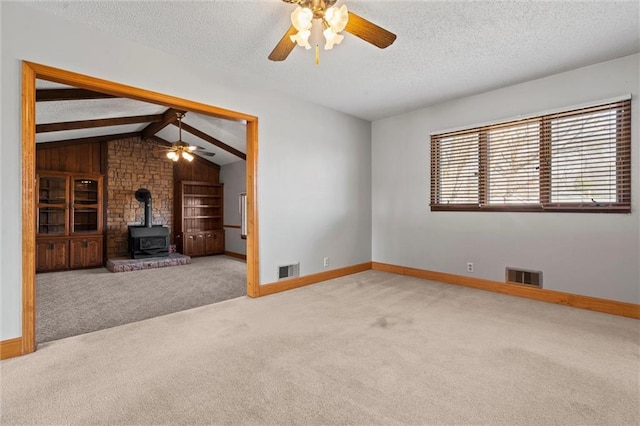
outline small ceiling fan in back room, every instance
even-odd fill
[[[177,141],[172,142],[170,147],[166,149],[166,156],[170,159],[176,162],[181,158],[191,162],[194,158],[193,154],[197,153],[199,155],[214,156],[215,153],[206,152],[202,147],[195,145],[190,145],[182,140],[182,120],[184,117],[184,113],[180,112],[176,112],[176,117],[178,124],[179,132]]]
[[[317,34],[321,31],[325,41],[324,50],[332,49],[335,44],[339,44],[345,37],[339,33],[345,31],[354,35],[369,43],[383,49],[391,45],[396,40],[396,35],[381,27],[347,10],[346,5],[334,6],[337,0],[283,0],[284,2],[298,5],[291,15],[291,26],[270,54],[268,58],[273,61],[282,61],[286,59],[296,45],[306,48],[311,49],[310,39],[315,38],[316,64],[319,64],[319,50],[320,36]]]

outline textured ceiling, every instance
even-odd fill
[[[369,120],[373,120],[410,110],[634,53],[640,51],[639,3],[635,1],[524,1],[384,1],[344,0],[350,10],[397,34],[397,42],[383,51],[351,35],[331,51],[322,51],[320,66],[314,64],[312,51],[296,48],[285,62],[270,62],[266,57],[290,25],[289,16],[294,6],[278,0],[250,1],[214,1],[84,1],[34,2],[30,5],[133,41],[165,51],[206,67],[221,67],[273,89]]]

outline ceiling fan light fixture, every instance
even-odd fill
[[[183,150],[181,154],[184,159],[190,162],[193,161],[194,157],[193,155],[185,150]],[[175,161],[177,161],[176,159]]]
[[[178,121],[179,135],[178,140],[172,143],[171,150],[166,154],[168,158],[175,162],[179,161],[180,158],[190,162],[194,160],[194,155],[192,155],[192,152],[199,148],[196,146],[191,146],[182,140],[182,119],[185,115],[181,112],[176,112],[177,120]]]
[[[349,15],[348,10],[346,5],[343,5],[339,8],[334,6],[329,8],[325,11],[324,18],[325,20],[333,30],[336,34],[342,32],[345,28],[347,24],[349,19]]]
[[[310,30],[312,26],[313,14],[312,10],[308,8],[299,6],[291,13],[291,21],[293,26],[300,32]]]
[[[292,24],[279,41],[268,57],[269,60],[279,62],[285,60],[297,45],[310,49],[311,42],[316,48],[316,65],[319,61],[319,43],[320,33],[324,34],[326,42],[325,46],[326,50],[332,49],[335,44],[339,44],[343,39],[341,32],[345,31],[381,49],[385,49],[394,43],[397,35],[348,10],[346,6],[333,6],[340,0],[283,0],[287,4],[297,4],[296,8],[291,14],[291,20]],[[332,31],[327,31],[328,26]],[[315,25],[313,21],[319,21]]]
[[[290,36],[291,41],[295,43],[299,46],[304,47],[309,50],[312,47],[309,43],[309,38],[311,34],[311,30],[302,30],[304,31],[300,31],[295,35]]]
[[[325,36],[326,43],[324,47],[325,50],[331,50],[335,44],[340,44],[344,38],[344,36],[336,33],[332,27],[328,26],[323,31],[324,38]]]

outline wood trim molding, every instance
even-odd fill
[[[238,258],[236,259],[246,260],[247,257],[246,254],[237,253],[228,251],[226,251],[225,250],[224,255],[231,257]]]
[[[177,110],[194,112],[234,121],[246,122],[246,145],[247,201],[248,205],[247,214],[247,294],[253,297],[258,297],[259,278],[258,209],[257,205],[258,133],[258,117],[205,104],[105,80],[31,62],[23,61],[22,66],[22,339],[22,354],[35,351],[35,214],[36,210],[35,195],[35,118],[36,78],[39,78],[91,91],[163,105]]]
[[[313,284],[328,280],[345,276],[369,270],[371,269],[371,262],[366,262],[364,263],[318,273],[267,284],[260,286],[260,296],[263,296]]]
[[[19,356],[23,354],[23,346],[22,337],[16,338],[0,341],[0,360],[14,357]]]
[[[27,61],[23,61],[24,65],[28,66],[38,77],[58,83],[86,89],[120,97],[124,97],[145,102],[150,102],[181,110],[201,113],[229,120],[253,122],[257,120],[257,117],[239,112],[184,99],[114,82]]]
[[[640,305],[556,291],[552,290],[533,288],[477,278],[420,269],[376,262],[372,262],[372,269],[387,272],[435,281],[489,291],[551,303],[558,304],[631,318],[640,319]]]
[[[35,271],[36,203],[35,184],[36,179],[35,118],[36,90],[35,85],[36,71],[23,61],[22,72],[22,319],[21,354],[27,354],[35,351]]]
[[[250,297],[259,297],[260,280],[259,263],[258,204],[257,188],[258,178],[257,172],[258,158],[258,119],[251,121],[247,121],[246,132],[246,182],[247,204],[247,240],[246,244],[247,258],[247,295]]]

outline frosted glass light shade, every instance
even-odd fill
[[[193,155],[186,151],[182,151],[182,154],[181,154],[184,159],[190,162],[193,161],[194,157]]]
[[[326,50],[331,50],[335,44],[339,44],[344,38],[345,37],[341,35],[336,33],[330,26],[323,31],[323,34],[326,40],[325,49]]]
[[[346,5],[343,5],[339,8],[334,6],[327,9],[325,12],[324,18],[326,21],[334,31],[335,33],[339,33],[344,30],[348,22],[349,17],[348,12]]]
[[[174,151],[170,151],[166,154],[168,158],[174,161],[178,161],[179,157],[177,153]]]
[[[291,41],[297,43],[298,46],[305,47],[306,49],[310,49],[312,47],[309,43],[309,38],[311,34],[311,30],[302,30],[304,31],[300,31],[295,35],[290,36]]]
[[[313,13],[310,8],[304,8],[299,6],[291,13],[291,20],[292,24],[299,32],[304,31],[310,29],[312,25]]]

